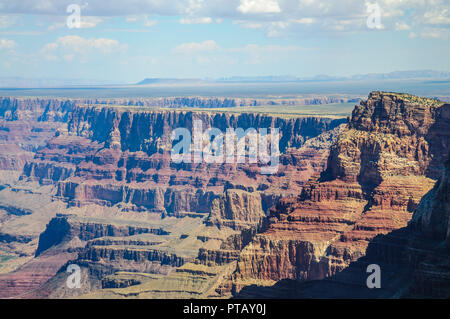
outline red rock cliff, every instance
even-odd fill
[[[298,198],[282,200],[271,213],[270,224],[264,232],[255,236],[253,240],[241,253],[234,279],[238,290],[253,278],[259,280],[280,280],[285,278],[301,280],[322,279],[343,270],[352,262],[365,255],[368,244],[375,237],[406,226],[423,195],[431,189],[438,172],[442,169],[450,145],[450,105],[434,100],[421,98],[405,94],[374,92],[355,109],[347,129],[340,134],[332,147],[327,170],[307,184]]]

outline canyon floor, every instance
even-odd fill
[[[450,298],[450,103],[401,93],[373,92],[359,103],[353,96],[253,99],[212,98],[110,99],[0,97],[0,298]],[[203,129],[279,129],[278,169],[272,174],[262,174],[261,170],[267,163],[250,163],[247,144],[245,163],[174,162],[171,158],[172,132],[179,127],[192,132],[196,121],[203,123]],[[370,289],[367,285],[367,265],[379,264],[381,271],[381,288]],[[69,288],[67,268],[77,265],[81,272],[80,288]]]

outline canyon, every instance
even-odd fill
[[[0,98],[0,257],[5,256],[0,265],[0,298],[271,298],[450,297],[449,193],[450,105],[438,100],[397,93],[373,92],[355,107],[350,117],[270,114],[266,112],[235,112],[219,108],[259,105],[263,101],[247,99],[198,98],[124,99]],[[201,120],[204,129],[215,127],[223,131],[229,128],[279,128],[279,167],[275,175],[260,174],[261,163],[175,163],[171,160],[172,130],[182,127],[191,131],[195,120]],[[387,283],[382,289],[371,290],[365,285],[367,264],[380,264]],[[71,289],[66,286],[67,267],[74,264],[81,268],[81,289]],[[273,105],[348,102],[348,100],[306,101],[272,101]]]

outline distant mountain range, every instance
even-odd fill
[[[166,78],[147,78],[137,83],[137,85],[141,85],[162,84],[175,84],[192,83],[196,83],[207,82],[207,80],[199,79],[186,79]]]
[[[260,82],[312,82],[327,81],[376,80],[415,79],[450,79],[450,72],[429,70],[413,70],[411,71],[396,71],[388,73],[379,73],[359,74],[346,77],[340,76],[319,75],[312,77],[299,77],[286,75],[282,76],[239,76],[227,77],[216,79],[180,79],[148,78],[136,84],[138,85],[165,84],[180,84],[197,82],[198,83],[206,83],[210,82],[223,83],[240,83],[251,82],[255,83]]]
[[[417,70],[415,71],[396,71],[388,73],[381,73],[379,74],[373,73],[361,75],[355,75],[349,78],[355,80],[386,79],[418,79],[422,78],[427,79],[433,78],[434,79],[450,79],[450,72],[445,72],[430,70]]]
[[[344,81],[402,80],[413,79],[424,79],[442,81],[450,81],[450,72],[446,71],[424,70],[412,70],[410,71],[396,71],[388,73],[379,73],[359,74],[345,77],[343,76],[318,75],[311,77],[302,77],[286,75],[278,76],[271,75],[265,76],[238,76],[218,78],[217,79],[209,78],[202,79],[198,78],[147,78],[137,83],[131,84],[140,86],[151,85],[189,85],[217,83],[267,83],[300,82],[321,82]],[[83,79],[34,78],[13,77],[0,77],[0,88],[51,88],[85,86],[116,86],[131,85],[128,83],[118,83],[110,81],[106,81]]]

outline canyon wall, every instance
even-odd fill
[[[281,118],[258,114],[236,114],[181,111],[135,111],[118,107],[75,107],[67,123],[46,146],[37,151],[33,160],[28,161],[24,168],[22,179],[35,180],[43,184],[56,184],[58,189],[55,196],[75,206],[94,204],[113,206],[122,203],[135,210],[144,209],[175,216],[183,216],[187,213],[208,214],[215,199],[222,196],[226,187],[255,190],[259,202],[286,191],[295,193],[310,174],[321,169],[325,147],[301,148],[306,141],[338,127],[344,121],[324,118]],[[172,148],[171,132],[180,127],[192,130],[194,120],[202,121],[204,129],[215,127],[225,132],[227,128],[278,128],[280,132],[281,167],[274,176],[265,176],[259,173],[261,164],[235,163],[214,164],[200,163],[174,163],[169,156]],[[297,164],[315,156],[320,161],[303,166]],[[263,208],[267,211],[270,201],[266,200]]]
[[[450,115],[450,105],[434,100],[420,98],[404,94],[373,92],[368,99],[355,108],[348,126],[338,137],[336,142],[331,148],[327,170],[304,186],[299,197],[281,200],[270,214],[270,224],[264,232],[257,234],[249,245],[243,249],[234,275],[235,287],[237,291],[251,279],[279,281],[283,279],[308,280],[321,279],[332,276],[346,268],[351,263],[364,256],[369,243],[376,237],[406,226],[424,194],[432,188],[438,172],[442,170],[449,149]]]
[[[276,296],[275,287],[290,279],[297,284],[319,282],[296,290],[297,296],[350,296],[350,290],[356,295],[382,297],[405,296],[445,296],[448,291],[449,208],[448,155],[450,147],[450,105],[434,100],[396,93],[372,92],[367,100],[356,106],[350,120],[318,117],[284,117],[264,114],[137,108],[120,100],[122,106],[60,99],[1,99],[0,137],[6,146],[0,149],[0,169],[21,172],[20,180],[12,188],[8,183],[0,192],[24,197],[22,205],[1,204],[0,209],[0,237],[17,251],[26,250],[29,260],[9,274],[0,276],[1,296],[74,297],[73,293],[64,288],[65,269],[69,263],[79,264],[86,275],[84,292],[96,297],[211,297],[252,296],[250,287],[257,285],[258,297]],[[216,127],[225,133],[227,128],[279,128],[280,134],[279,170],[273,175],[261,175],[261,163],[174,163],[170,157],[172,129],[182,127],[191,130],[195,120],[201,120],[205,128]],[[379,292],[366,295],[363,278],[368,263],[380,263],[391,282]],[[50,202],[47,215],[41,213],[33,199],[43,195]],[[24,224],[26,217],[31,224],[20,238],[14,228]],[[169,103],[191,103],[198,108],[201,100],[173,101]]]
[[[176,269],[182,284],[188,283],[184,276],[194,277],[202,284],[202,276],[216,280],[223,277],[223,272],[230,273],[240,251],[262,225],[269,209],[283,196],[296,195],[309,177],[325,169],[329,145],[335,140],[345,120],[320,117],[283,117],[259,114],[241,114],[179,110],[166,111],[125,106],[93,106],[69,99],[2,98],[0,120],[0,169],[7,171],[1,187],[0,228],[2,244],[15,261],[8,264],[12,272],[0,275],[1,296],[31,297],[70,296],[70,291],[54,292],[55,284],[64,288],[65,269],[70,262],[80,265],[89,278],[85,283],[89,287],[101,287],[102,278],[118,271],[142,272],[157,275],[168,275]],[[201,120],[206,128],[214,126],[224,131],[228,128],[280,128],[280,169],[275,175],[260,175],[260,163],[222,164],[176,164],[170,160],[171,130],[180,127],[191,129],[195,119]],[[11,178],[21,173],[19,181]],[[207,267],[200,272],[197,267]]]
[[[242,298],[391,298],[450,298],[450,257],[449,234],[450,227],[449,218],[450,214],[449,199],[450,193],[449,182],[450,152],[443,171],[432,189],[423,196],[410,221],[407,226],[387,233],[378,235],[370,241],[364,256],[351,263],[346,268],[323,280],[305,282],[285,280],[266,287],[256,285],[244,287],[235,297]],[[375,289],[367,287],[367,279],[370,273],[367,269],[369,265],[378,265],[380,270],[380,286]]]
[[[406,265],[413,268],[412,282],[405,295],[407,297],[413,296],[423,297],[450,298],[450,271],[449,267],[450,263],[450,152],[445,167],[439,179],[433,188],[422,199],[408,227],[413,235],[409,241],[406,248]]]
[[[185,103],[182,98],[147,99],[145,104],[142,99],[71,99],[49,98],[6,98],[0,98],[0,137],[3,142],[0,152],[0,169],[22,172],[21,181],[37,181],[42,185],[57,185],[56,198],[61,199],[73,206],[96,204],[112,206],[122,203],[130,210],[151,210],[158,213],[180,216],[190,213],[209,214],[213,201],[224,193],[226,187],[255,190],[261,197],[262,207],[265,212],[282,193],[296,194],[311,173],[321,170],[324,166],[322,155],[328,151],[324,146],[299,150],[305,142],[339,126],[345,120],[316,117],[279,117],[255,113],[244,114],[181,111],[133,110],[133,106],[164,106],[168,103],[173,106]],[[280,132],[281,167],[277,175],[267,178],[259,174],[261,164],[175,164],[170,159],[172,129],[183,127],[191,130],[193,120],[201,120],[205,129],[215,127],[225,132],[227,128],[279,128]],[[195,106],[207,106],[212,99],[193,98]],[[125,106],[117,107],[108,106],[120,103]],[[94,102],[102,106],[93,106]]]

